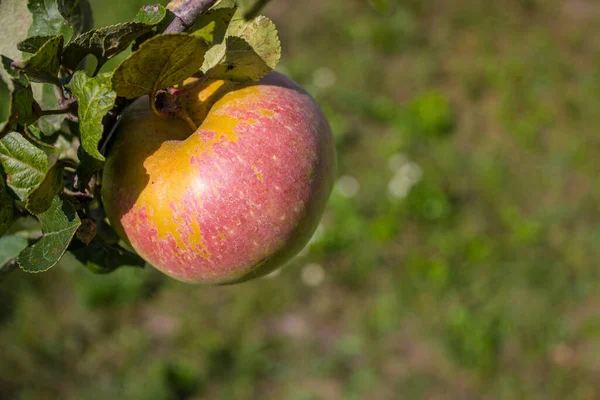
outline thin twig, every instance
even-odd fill
[[[182,32],[193,25],[197,18],[215,4],[219,0],[185,0],[183,4],[176,9],[172,10],[175,16],[174,20],[169,25],[163,33],[177,33]]]
[[[62,108],[51,110],[42,110],[41,108],[36,111],[39,117],[49,116],[56,115],[64,115],[68,119],[75,122],[78,122],[77,109],[77,104],[74,97],[70,99],[66,99],[62,104]],[[61,102],[59,99],[59,105]]]
[[[62,85],[54,85],[54,89],[55,95],[57,99],[58,106],[60,110],[69,110],[66,116],[70,121],[79,122],[76,114],[76,108],[77,106],[75,97],[66,98],[63,89]],[[46,115],[51,115],[50,113]]]
[[[68,100],[64,95],[62,85],[58,84],[60,85],[53,85],[54,91],[56,96],[58,100],[58,104],[60,108],[64,108],[63,104],[67,102]]]
[[[75,160],[67,158],[63,158],[58,160],[58,162],[62,163],[66,168],[70,168],[74,170],[76,170],[79,166],[79,165]]]
[[[45,110],[41,110],[39,114],[41,116],[57,115],[66,114],[72,111],[72,109],[71,108],[67,108],[65,109]]]
[[[104,131],[102,140],[100,144],[100,150],[101,154],[106,154],[107,150],[107,146],[111,139],[115,130],[118,121],[120,116],[125,109],[132,101],[122,97],[117,97],[115,104],[111,110],[103,117],[102,123],[104,127]]]
[[[75,197],[80,199],[84,199],[87,201],[91,201],[93,198],[93,196],[89,194],[82,192],[78,192],[72,191],[64,187],[63,192],[63,193],[68,196]]]

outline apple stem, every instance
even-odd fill
[[[160,112],[156,106],[156,104],[155,100],[156,94],[154,93],[149,97],[149,101],[151,109],[156,116],[163,117],[167,115],[168,115],[168,113]]]
[[[204,75],[196,80],[192,83],[185,86],[180,84],[177,88],[172,87],[168,89],[168,94],[175,96],[179,96],[187,94],[199,86],[205,83],[208,79],[208,74],[204,74]]]
[[[175,16],[174,20],[169,25],[165,30],[164,33],[178,33],[183,32],[188,28],[192,26],[197,18],[215,4],[219,0],[185,0],[180,6],[174,9],[171,9]],[[171,4],[175,3],[173,0]]]
[[[177,112],[177,116],[185,121],[190,128],[195,132],[196,131],[198,127],[189,114],[184,108],[182,108]]]
[[[160,117],[164,117],[168,115],[173,115],[185,121],[188,126],[194,131],[198,128],[197,124],[193,120],[187,111],[177,102],[172,104],[166,99],[167,103],[163,103],[157,107],[156,94],[150,97],[150,105],[152,110],[155,115]],[[162,92],[163,99],[166,95],[168,100],[169,96],[166,92]],[[172,99],[177,99],[174,97],[169,97]]]

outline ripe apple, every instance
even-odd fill
[[[328,122],[313,98],[288,77],[276,72],[272,72],[254,84],[239,84],[223,81],[210,81],[180,98],[186,118],[171,116],[160,117],[152,114],[147,97],[138,99],[131,104],[116,128],[114,145],[109,149],[102,180],[102,197],[109,221],[118,233],[150,264],[175,279],[193,283],[223,284],[242,281],[267,274],[289,260],[305,246],[320,220],[332,187],[336,157],[334,143]],[[195,131],[189,126],[199,126]]]

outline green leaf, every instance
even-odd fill
[[[60,64],[60,53],[61,55],[64,39],[62,35],[51,37],[39,48],[35,54],[26,60],[12,63],[14,67],[24,70],[32,82],[59,82],[57,77]]]
[[[32,144],[19,134],[13,131],[0,140],[0,161],[7,176],[7,184],[22,201],[26,200],[30,192],[41,183],[45,176],[48,169],[48,162],[46,154],[41,150]]]
[[[143,6],[138,12],[133,22],[137,22],[153,26],[159,24],[165,18],[166,14],[166,9],[161,5],[157,4],[155,5],[151,5]]]
[[[65,20],[59,11],[56,0],[28,0],[28,7],[33,17],[33,21],[29,29],[29,36],[62,35],[67,38],[70,38],[73,33],[73,30],[69,23]]]
[[[31,87],[25,87],[19,86],[15,83],[14,91],[11,94],[11,103],[9,115],[11,116],[13,121],[22,125],[33,122],[37,119],[37,115],[34,109],[35,102],[33,98]]]
[[[20,267],[27,272],[40,272],[45,271],[54,266],[60,259],[69,245],[74,235],[81,223],[77,214],[71,203],[58,196],[55,196],[49,209],[38,216],[42,229],[44,234],[40,240],[33,245],[23,250],[19,255],[17,260]]]
[[[205,13],[199,16],[195,22],[194,26],[190,29],[191,35],[202,37],[209,43],[215,45],[223,42],[229,24],[234,15],[236,8],[216,8],[209,10]]]
[[[260,16],[250,21],[245,21],[242,17],[241,13],[238,11],[233,17],[227,31],[227,36],[235,36],[244,38],[255,47],[257,48],[257,53],[264,46],[270,45],[270,42],[275,42],[279,46],[279,40],[276,28],[273,22],[266,17]]]
[[[20,51],[16,48],[17,44],[27,38],[28,34],[27,32],[32,20],[31,14],[27,8],[27,2],[23,0],[0,0],[0,53],[13,59],[21,57]],[[10,90],[12,90],[12,81],[6,72],[0,69],[0,76],[7,84]]]
[[[7,134],[10,130],[14,129],[17,125],[25,125],[35,122],[39,116],[35,107],[37,105],[33,97],[32,90],[28,83],[25,87],[22,79],[13,79],[13,90],[11,93],[8,119],[4,125],[0,125],[0,138]]]
[[[79,0],[57,0],[57,5],[59,12],[65,20],[69,20],[77,11],[79,7]]]
[[[51,35],[47,35],[43,36],[35,36],[29,37],[23,41],[18,43],[17,47],[20,51],[30,53],[35,53],[49,40],[55,37]]]
[[[142,267],[146,264],[144,260],[134,253],[130,252],[115,244],[108,244],[99,240],[95,239],[87,246],[81,249],[71,251],[77,259],[89,269],[96,273],[108,273],[125,266]]]
[[[14,212],[14,203],[12,198],[8,192],[5,185],[3,179],[0,183],[0,236],[4,235],[4,234],[13,222]]]
[[[240,11],[237,11],[230,23],[226,33],[226,37],[224,42],[211,48],[207,54],[205,61],[202,67],[202,71],[214,79],[222,79],[241,82],[256,81],[262,78],[276,66],[280,58],[281,52],[281,47],[276,28],[272,21],[262,15],[250,21],[244,20]]]
[[[235,0],[221,0],[211,7],[211,11],[212,9],[227,8],[238,8],[237,1]]]
[[[157,90],[169,87],[181,82],[199,70],[203,63],[208,46],[203,39],[187,34],[169,34],[155,36],[142,44],[138,51],[134,52],[117,67],[114,73],[112,81],[113,87],[119,96],[133,98],[153,93]]]
[[[53,145],[44,141],[44,137],[42,131],[32,124],[26,126],[20,133],[24,135],[26,139],[36,146],[40,148],[45,150],[49,160],[51,159],[49,155],[52,155],[52,159],[56,158],[59,154],[59,150]]]
[[[37,140],[41,140],[43,136],[43,134],[41,130],[39,129],[34,125],[28,125],[26,129],[24,131],[32,136]]]
[[[154,26],[162,21],[166,14],[164,7],[159,6],[155,10],[154,6],[146,6],[150,8],[143,7],[136,18],[137,22],[131,22],[108,26],[86,32],[74,38],[65,48],[63,54],[63,65],[70,69],[75,69],[80,62],[89,54],[94,55],[97,59],[100,67],[108,60],[126,49],[130,45],[132,41],[151,30]]]
[[[69,69],[76,69],[79,63],[89,54],[93,54],[96,52],[102,53],[96,49],[92,49],[92,46],[90,42],[91,38],[96,31],[94,30],[90,30],[79,35],[72,39],[64,48],[62,56],[62,64]]]
[[[19,85],[23,86],[29,86],[29,80],[26,75],[23,74],[22,71],[14,66],[14,60],[1,54],[0,58],[5,71],[9,76],[10,81],[11,79],[11,85],[16,80]]]
[[[271,0],[238,0],[238,4],[245,19],[250,20],[258,16],[260,12]]]
[[[59,106],[55,92],[55,88],[52,84],[44,83],[45,84],[36,83],[32,85],[34,97],[38,103],[43,109],[50,110],[57,109]],[[42,132],[44,136],[50,136],[63,128],[63,123],[66,118],[66,114],[58,114],[56,115],[49,115],[40,117],[36,124]]]
[[[102,119],[113,106],[117,95],[111,88],[112,73],[103,73],[94,78],[88,77],[84,71],[77,71],[73,76],[72,80],[67,86],[78,101],[78,113],[80,125],[81,144],[85,151],[91,156],[100,161],[104,161],[104,156],[98,151],[98,144],[102,138],[103,130]]]
[[[101,169],[103,165],[103,161],[98,160],[90,155],[80,146],[77,150],[77,156],[80,162],[76,172],[77,176],[77,183],[76,187],[80,190],[86,188],[88,183],[95,173]]]
[[[248,42],[241,38],[228,37],[225,43],[219,45],[213,46],[207,54],[206,61],[202,69],[206,73],[213,79],[222,79],[241,82],[255,81],[258,80],[272,70],[253,49]]]
[[[21,251],[27,247],[28,243],[27,238],[19,236],[9,235],[11,236],[6,236],[0,237],[0,268],[4,267],[5,265],[18,256]]]
[[[59,161],[48,170],[44,178],[36,188],[32,191],[27,200],[26,207],[32,214],[37,215],[41,214],[47,210],[51,205],[54,197],[63,191],[64,182],[63,178],[64,164]]]
[[[58,4],[59,11],[74,29],[74,34],[77,35],[92,28],[92,11],[88,0],[58,0],[57,4]],[[74,7],[73,3],[78,3]]]

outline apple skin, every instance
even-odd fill
[[[162,272],[178,280],[191,283],[222,284],[239,282],[264,275],[283,265],[305,246],[319,223],[333,185],[336,156],[334,142],[328,122],[313,98],[292,80],[277,72],[272,72],[258,82],[251,84],[211,81],[181,98],[181,103],[198,128],[195,132],[180,118],[174,116],[158,117],[150,109],[147,97],[137,99],[126,110],[115,131],[115,141],[109,150],[102,178],[102,198],[109,221],[116,231],[146,261]]]

